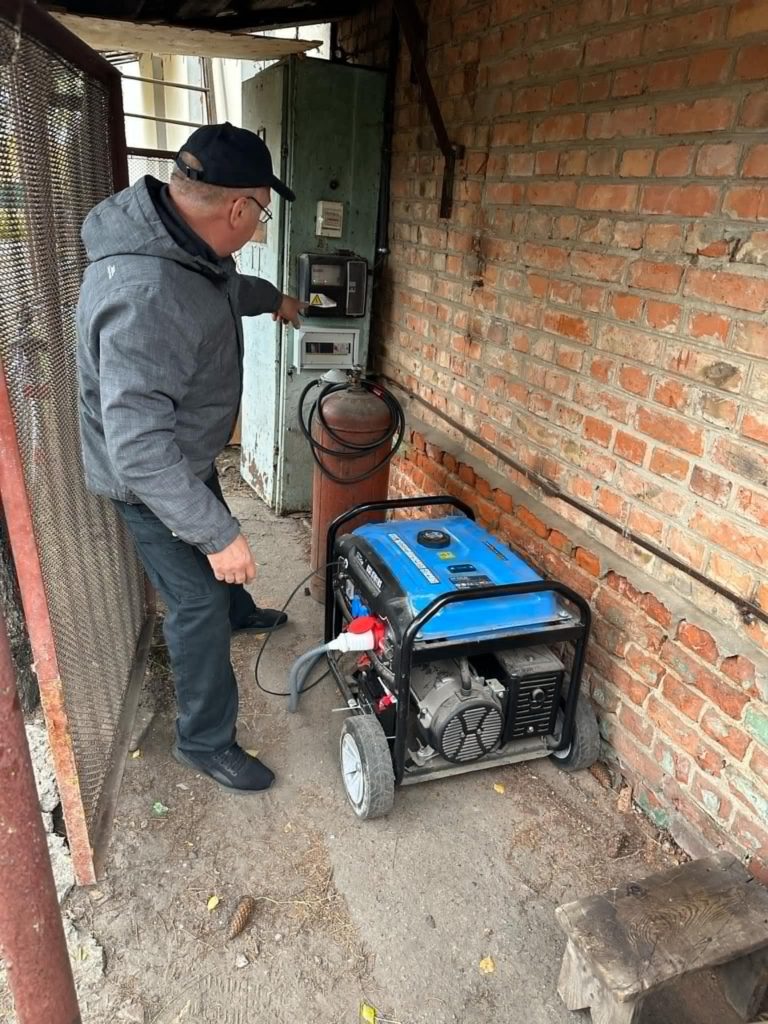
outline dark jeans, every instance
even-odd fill
[[[238,705],[238,689],[230,658],[231,629],[243,625],[256,606],[243,586],[229,584],[216,580],[207,558],[196,548],[175,537],[147,506],[115,501],[116,506],[132,535],[139,555],[151,582],[162,597],[167,609],[163,626],[173,671],[178,709],[176,731],[178,748],[193,755],[223,751],[234,742]],[[225,505],[217,475],[206,483]]]

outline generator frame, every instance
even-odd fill
[[[419,768],[411,781],[406,776],[408,718],[411,706],[411,670],[415,665],[428,663],[443,655],[449,657],[459,654],[469,657],[502,649],[522,648],[545,642],[549,644],[573,642],[574,650],[571,668],[565,672],[568,682],[559,741],[539,754],[534,752],[530,757],[543,756],[567,749],[572,743],[578,698],[580,693],[586,646],[591,624],[591,611],[586,600],[571,588],[560,582],[545,579],[529,583],[506,584],[441,594],[409,622],[396,652],[393,665],[394,679],[392,690],[396,698],[395,732],[393,742],[393,765],[395,786],[444,774],[444,769]],[[547,624],[519,627],[507,634],[480,637],[476,639],[461,637],[417,643],[417,637],[422,628],[444,607],[467,601],[534,594],[554,591],[578,609],[581,621],[567,625]],[[333,587],[336,573],[335,544],[341,527],[362,515],[408,508],[447,506],[455,508],[474,521],[476,517],[471,507],[459,499],[445,494],[423,497],[394,499],[360,504],[339,516],[330,525],[327,536],[325,587],[325,643],[340,633],[343,617],[343,606]],[[329,656],[329,665],[350,710],[365,714],[333,657]],[[470,764],[450,769],[451,773],[477,769],[499,760],[482,759]]]

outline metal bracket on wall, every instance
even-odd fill
[[[464,146],[450,141],[426,65],[426,57],[424,44],[425,32],[423,23],[413,0],[393,0],[393,4],[411,55],[412,67],[422,91],[439,147],[444,157],[444,167],[439,216],[443,218],[449,218],[452,212],[454,179],[456,162],[464,156]]]

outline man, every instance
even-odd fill
[[[174,757],[232,790],[255,791],[269,788],[275,775],[235,742],[238,690],[230,659],[230,631],[269,632],[288,621],[282,612],[257,607],[244,587],[257,573],[249,545],[221,495],[214,462],[228,441],[237,418],[242,386],[243,340],[241,317],[267,314],[298,326],[299,302],[260,278],[238,275],[231,256],[252,238],[269,218],[271,188],[291,202],[295,194],[273,174],[270,152],[259,136],[226,123],[198,128],[178,154],[170,186],[148,177],[95,207],[84,221],[82,236],[89,259],[78,304],[78,352],[81,434],[86,481],[89,491],[112,499],[130,531],[147,573],[167,606],[164,628],[174,674],[178,709]]]

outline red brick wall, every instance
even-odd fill
[[[442,162],[406,56],[401,56],[396,99],[389,262],[376,299],[379,368],[492,445],[581,501],[767,611],[768,519],[768,197],[768,4],[763,0],[709,3],[668,0],[499,0],[483,3],[435,0],[428,11],[428,64],[451,137],[466,146],[450,221],[437,219]],[[399,492],[457,489],[479,508],[486,522],[547,569],[591,597],[597,614],[589,671],[590,692],[601,710],[604,736],[639,790],[644,805],[662,820],[685,819],[696,832],[768,863],[768,692],[765,672],[768,629],[759,619],[743,619],[734,605],[562,501],[543,495],[480,446],[464,441],[463,470],[438,438],[427,444],[418,436],[393,478]],[[357,60],[380,59],[390,13],[383,3],[340,29],[340,42]],[[438,415],[421,413],[432,428],[442,425]]]

